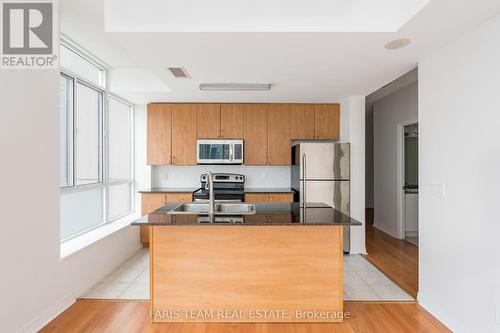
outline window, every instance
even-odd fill
[[[103,128],[102,113],[103,93],[82,83],[77,83],[76,96],[76,155],[76,185],[92,184],[102,182],[102,130]]]
[[[133,130],[133,106],[103,89],[106,70],[77,51],[65,45],[61,45],[61,57],[60,96],[60,193],[60,239],[63,241],[107,223],[111,222],[134,211]]]
[[[111,220],[127,214],[132,210],[133,202],[133,165],[132,161],[133,149],[133,116],[132,107],[128,104],[116,98],[110,97],[108,103],[109,107],[108,118],[108,133],[109,165],[108,169],[109,195],[109,217]]]
[[[73,167],[73,92],[74,84],[73,79],[61,73],[60,84],[60,160],[60,186],[63,187],[73,186],[73,173],[72,175]]]
[[[93,61],[87,57],[85,57],[82,53],[72,49],[70,46],[63,43],[60,49],[60,63],[61,67],[79,76],[85,78],[89,82],[103,88],[105,87],[105,72],[104,68],[98,65]]]

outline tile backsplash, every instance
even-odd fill
[[[235,173],[245,175],[245,186],[250,187],[290,187],[290,167],[284,166],[273,166],[275,167],[264,166],[219,165],[177,166],[165,165],[160,166],[151,166],[151,187],[195,187],[200,185],[200,175],[209,171],[216,172]]]

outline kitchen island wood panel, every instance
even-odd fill
[[[342,226],[303,226],[299,227],[263,226],[232,227],[228,226],[201,227],[193,226],[176,226],[170,227],[152,226],[150,231],[151,297],[151,311],[153,322],[332,322],[343,321],[340,315],[343,310],[343,275]],[[330,314],[323,318],[301,316],[316,311]],[[263,318],[256,315],[256,310],[265,310],[275,315]]]

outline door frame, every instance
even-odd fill
[[[418,119],[412,119],[401,122],[397,124],[397,180],[396,184],[397,202],[397,232],[398,238],[403,240],[405,239],[404,204],[404,193],[403,189],[404,183],[404,156],[405,152],[404,137],[404,127],[410,125],[414,124],[418,124]]]

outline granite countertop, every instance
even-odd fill
[[[294,190],[289,187],[245,187],[244,192],[247,193],[294,193]]]
[[[191,193],[199,189],[199,187],[151,187],[153,188],[140,190],[137,192],[142,193],[172,193],[176,192],[183,193],[181,192],[187,193]]]
[[[256,208],[256,214],[248,215],[235,215],[229,216],[215,215],[215,220],[211,221],[207,215],[189,214],[167,214],[167,212],[177,207],[180,203],[166,205],[150,214],[143,216],[132,223],[132,225],[143,226],[212,226],[216,225],[235,226],[298,226],[307,225],[330,226],[361,226],[360,222],[322,203],[308,203],[306,209],[302,208],[299,203],[261,203],[255,204]]]

